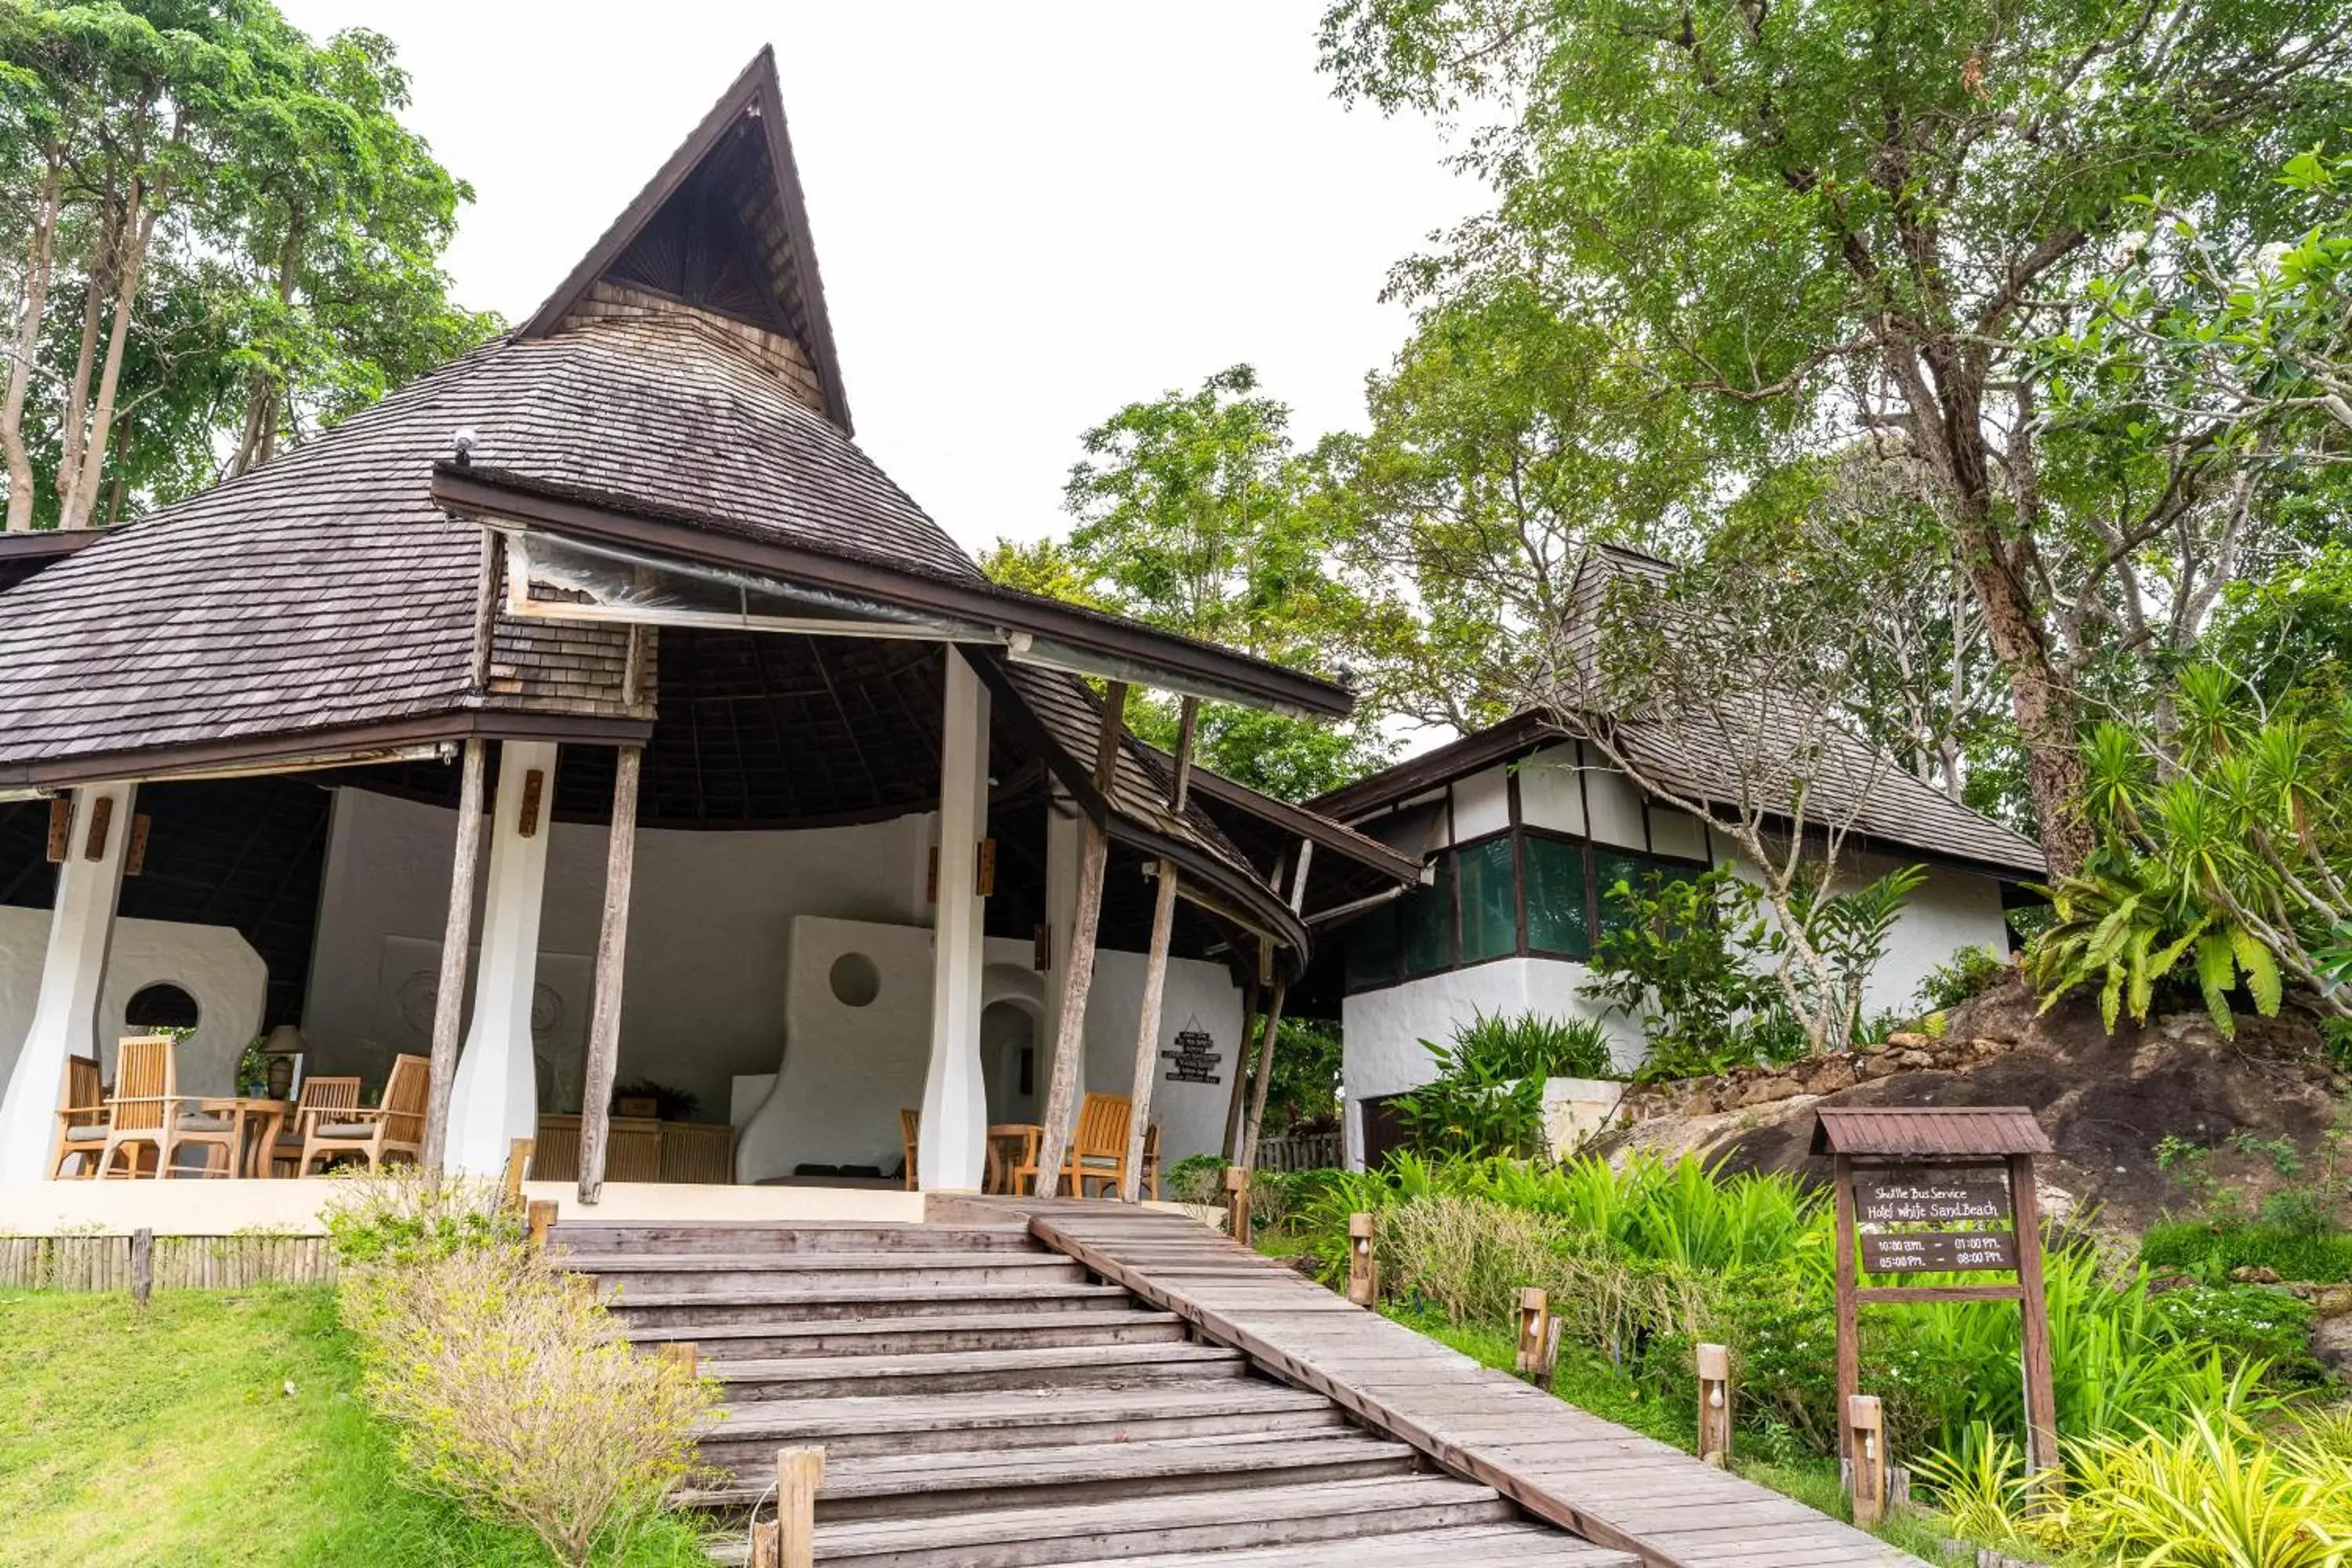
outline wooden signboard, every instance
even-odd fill
[[[1848,1412],[1860,1391],[1860,1307],[1868,1304],[1977,1300],[2015,1301],[2020,1305],[2029,1472],[2051,1470],[2058,1462],[2055,1409],[2033,1157],[2052,1149],[2030,1110],[2020,1108],[1841,1108],[1819,1112],[1812,1150],[1832,1157],[1835,1214],[1837,1409]],[[1864,1270],[1875,1275],[2012,1273],[2013,1282],[1862,1286]]]
[[[2013,1271],[2019,1263],[2015,1234],[2006,1229],[1865,1234],[1860,1237],[1861,1267],[1869,1273],[1954,1273]]]

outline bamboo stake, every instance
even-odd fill
[[[1349,1271],[1347,1297],[1351,1303],[1369,1308],[1376,1303],[1378,1297],[1378,1262],[1375,1245],[1375,1216],[1368,1211],[1350,1215],[1349,1229],[1350,1243]]]
[[[579,1201],[585,1206],[599,1203],[605,1173],[611,1095],[616,1072],[617,1037],[622,1005],[642,755],[642,747],[625,746],[618,749],[608,840],[608,859],[595,971],[595,985],[583,1077],[577,1184]]]
[[[1727,1468],[1732,1449],[1733,1411],[1728,1348],[1719,1344],[1699,1344],[1696,1352],[1696,1367],[1698,1387],[1697,1449],[1704,1461],[1717,1468]]]
[[[1108,851],[1107,816],[1115,776],[1126,689],[1125,682],[1108,682],[1098,724],[1095,782],[1106,820],[1087,816],[1083,831],[1080,865],[1048,1100],[1038,1154],[1035,1196],[1049,1198],[1057,1195],[1076,1104],[1082,1064],[1086,1009],[1094,970],[1103,884]]]
[[[1848,1468],[1854,1523],[1866,1529],[1881,1523],[1885,1516],[1887,1499],[1887,1469],[1882,1403],[1878,1396],[1856,1394],[1847,1402],[1844,1423],[1850,1457]]]
[[[450,1098],[458,1054],[473,916],[476,875],[480,838],[487,743],[477,737],[465,742],[451,887],[437,982],[428,1080],[428,1100],[423,1165],[436,1175],[442,1169],[446,1141]]]

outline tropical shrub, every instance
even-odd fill
[[[696,1435],[715,1405],[715,1389],[665,1359],[635,1356],[595,1297],[528,1246],[494,1185],[405,1173],[351,1179],[332,1203],[328,1225],[341,1260],[341,1311],[360,1346],[362,1398],[395,1429],[397,1449],[412,1484],[485,1516],[529,1528],[562,1563],[583,1564],[598,1549],[617,1556],[688,1470]]]
[[[1588,1018],[1561,1019],[1532,1012],[1513,1016],[1478,1012],[1454,1034],[1454,1048],[1501,1073],[1524,1077],[1606,1079],[1617,1076],[1606,1030],[1598,1020]]]
[[[1920,1005],[1934,1012],[1947,1011],[1995,988],[2014,972],[2007,960],[1986,946],[1971,946],[1956,952],[1949,962],[1930,968],[1923,977],[1916,994]]]
[[[1532,1156],[1545,1150],[1542,1102],[1544,1079],[1554,1077],[1606,1077],[1613,1075],[1606,1033],[1595,1019],[1561,1020],[1533,1014],[1508,1016],[1477,1012],[1444,1046],[1421,1041],[1438,1068],[1435,1079],[1392,1102],[1411,1141],[1418,1149],[1441,1154],[1473,1158],[1497,1154]]]
[[[2269,1268],[2281,1279],[2332,1283],[2352,1280],[2352,1236],[2269,1225],[2208,1221],[2168,1221],[2150,1227],[2142,1238],[2140,1258],[2152,1270],[2185,1272],[2206,1283],[2220,1283],[2239,1268]]]

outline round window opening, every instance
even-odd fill
[[[829,974],[829,984],[833,994],[844,1005],[855,1008],[869,1005],[879,994],[879,973],[874,961],[864,953],[851,952],[841,954],[832,964]]]
[[[132,995],[126,1008],[125,1026],[134,1029],[192,1029],[199,1025],[199,1007],[191,994],[178,984],[162,982],[143,987]]]

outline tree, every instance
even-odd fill
[[[236,472],[485,336],[496,323],[451,308],[436,262],[465,191],[396,121],[407,89],[384,39],[354,32],[317,46],[265,3],[210,5],[199,0],[111,0],[50,9],[18,2],[0,8],[0,219],[24,244],[9,378],[0,425],[9,479],[7,528],[90,526]]]
[[[2033,347],[2082,316],[2079,283],[2139,216],[2133,196],[2163,185],[2242,254],[2291,227],[2297,205],[2255,173],[2344,122],[2352,21],[2346,1],[2159,0],[2127,6],[2052,0],[1770,5],[1755,1],[1339,0],[1322,21],[1323,60],[1346,96],[1448,113],[1475,103],[1499,121],[1469,140],[1463,158],[1497,187],[1498,210],[1464,227],[1424,270],[1429,289],[1449,295],[1507,276],[1536,278],[1664,395],[1688,395],[1713,447],[1735,462],[1774,435],[1840,442],[1865,429],[1891,431],[1932,482],[2011,700],[2034,815],[2054,868],[2072,869],[2088,850],[2078,732],[2112,658],[2169,655],[2132,606],[2189,600],[2232,570],[2252,510],[2215,493],[2203,429],[2172,423],[2136,447],[2042,437],[2047,384]]]
[[[1736,516],[1701,559],[1678,570],[1653,561],[1608,570],[1591,562],[1574,596],[1586,606],[1548,640],[1523,701],[1591,743],[1649,797],[1696,818],[1739,853],[1745,885],[1767,918],[1741,945],[1766,960],[1781,1002],[1815,1051],[1844,1049],[1858,1021],[1860,992],[1900,909],[1925,873],[1895,872],[1854,891],[1838,891],[1848,840],[1870,811],[1895,764],[1885,750],[1860,740],[1851,727],[1858,669],[1884,661],[1860,657],[1874,639],[1888,639],[1920,618],[1921,596],[1937,592],[1899,553],[1806,547],[1811,509],[1762,508]]]
[[[1198,390],[1127,405],[1081,437],[1085,456],[1072,469],[1064,498],[1075,522],[1066,539],[1023,545],[1001,540],[982,565],[999,583],[1131,616],[1174,631],[1292,665],[1338,675],[1368,619],[1361,598],[1335,573],[1313,496],[1310,467],[1291,444],[1286,406],[1259,393],[1255,371],[1241,364],[1210,376]],[[1202,704],[1196,743],[1204,764],[1263,791],[1295,800],[1336,787],[1384,763],[1392,748],[1379,732],[1377,710],[1368,705],[1348,726],[1337,727],[1217,703]],[[1172,745],[1178,725],[1176,705],[1139,691],[1130,694],[1128,721],[1147,742]]]

